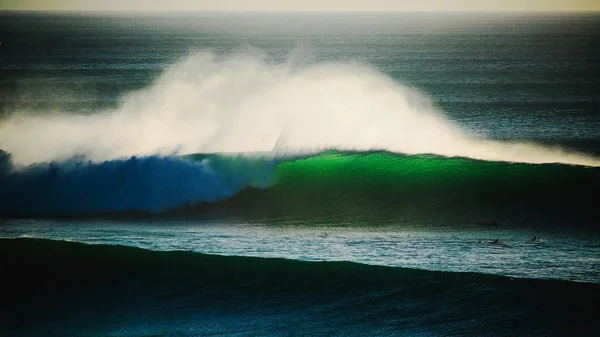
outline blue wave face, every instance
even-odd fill
[[[34,165],[23,169],[14,170],[8,153],[0,152],[0,213],[5,214],[47,215],[80,214],[132,211],[156,213],[176,208],[221,200],[230,196],[249,186],[260,186],[268,183],[272,165],[267,161],[257,162],[253,161],[254,165],[260,164],[260,169],[252,169],[253,164],[243,158],[236,161],[236,165],[228,167],[228,171],[235,170],[235,173],[216,170],[211,167],[209,159],[194,161],[179,158],[155,156],[108,161],[97,163],[74,159],[68,161]]]

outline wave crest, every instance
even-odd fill
[[[0,123],[0,147],[13,154],[14,161],[19,164],[68,159],[78,155],[94,161],[108,160],[132,156],[220,152],[251,152],[258,151],[295,152],[319,151],[326,148],[363,151],[376,149],[407,154],[432,154],[468,157],[476,159],[539,163],[555,162],[599,166],[598,159],[532,144],[498,142],[469,136],[435,109],[428,99],[415,90],[393,81],[389,76],[368,66],[350,63],[322,63],[299,65],[294,62],[271,63],[260,53],[241,53],[221,57],[209,52],[198,52],[168,68],[156,82],[148,88],[128,94],[118,109],[87,116],[61,113],[35,116],[18,113]]]

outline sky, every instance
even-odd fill
[[[103,0],[0,0],[0,10],[83,10],[88,11],[101,10],[227,10],[244,11],[248,10],[261,11],[600,11],[600,0]]]

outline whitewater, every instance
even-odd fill
[[[248,48],[222,56],[208,50],[195,52],[166,68],[156,81],[148,87],[124,94],[118,108],[93,114],[76,114],[57,111],[43,112],[14,110],[0,121],[0,148],[10,154],[11,169],[19,169],[35,163],[86,160],[97,162],[126,159],[132,156],[167,156],[200,153],[266,153],[272,157],[316,153],[329,149],[361,151],[382,150],[405,154],[434,154],[449,157],[465,157],[482,160],[533,163],[559,163],[590,166],[600,166],[600,160],[592,156],[524,141],[497,141],[466,132],[452,122],[420,91],[397,82],[376,68],[360,62],[316,62],[297,56],[303,54],[293,50],[284,62],[273,62],[259,49]]]

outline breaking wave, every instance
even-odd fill
[[[386,152],[350,152],[326,151],[321,153],[299,157],[287,157],[199,154],[180,157],[135,157],[98,163],[77,160],[48,164],[37,164],[25,169],[12,169],[7,154],[1,162],[4,170],[0,175],[0,214],[17,216],[40,215],[73,215],[126,212],[159,213],[168,217],[239,217],[264,221],[283,218],[316,221],[355,222],[364,220],[372,223],[401,222],[448,224],[498,220],[523,224],[540,222],[575,225],[573,218],[579,223],[596,224],[599,219],[594,196],[600,185],[600,172],[598,168],[557,164],[532,164],[483,161],[457,157],[452,158],[430,155],[407,156]]]
[[[166,69],[153,85],[126,95],[120,107],[92,115],[37,111],[33,115],[18,110],[0,122],[0,148],[12,154],[14,162],[20,166],[39,162],[60,161],[79,156],[96,162],[138,156],[227,152],[254,152],[259,151],[295,153],[317,152],[328,149],[360,151],[381,150],[406,154],[433,154],[487,160],[538,163],[564,163],[597,166],[600,162],[596,158],[530,143],[509,143],[489,140],[468,135],[446,118],[424,95],[393,80],[385,74],[366,65],[351,63],[301,63],[293,58],[283,63],[272,63],[262,52],[254,50],[225,56],[218,56],[210,52],[195,53]]]

